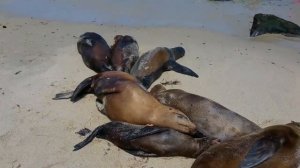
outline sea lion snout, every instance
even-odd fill
[[[185,51],[183,47],[173,47],[175,48],[171,48],[170,50],[172,53],[175,59],[176,60],[183,57],[185,55]]]

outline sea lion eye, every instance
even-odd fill
[[[187,120],[189,120],[186,116],[178,114],[177,115],[176,114],[177,118]]]

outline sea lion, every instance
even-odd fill
[[[296,24],[292,22],[285,20],[274,15],[268,14],[264,14],[258,13],[260,14],[256,14],[253,19],[253,23],[250,32],[250,37],[253,37],[261,35],[268,33],[273,34],[282,34],[286,36],[300,36],[300,27]]]
[[[281,125],[271,126],[259,131],[240,137],[235,138],[231,140],[213,146],[198,156],[191,168],[252,168],[298,168],[300,161],[300,123],[293,122],[286,125]]]
[[[207,98],[186,92],[182,90],[178,89],[174,89],[166,90],[166,88],[160,84],[158,84],[151,89],[150,93],[158,100],[163,104],[170,106],[179,110],[186,114],[192,122],[196,124],[197,130],[201,132],[205,135],[209,137],[213,137],[222,140],[230,139],[230,138],[244,134],[247,134],[257,130],[261,129],[259,126],[238,114],[215,102]]]
[[[77,48],[79,53],[82,57],[84,64],[89,68],[97,73],[106,71],[111,70],[111,68],[109,62],[111,58],[110,48],[104,38],[98,34],[93,32],[87,32],[83,34],[81,34],[79,39],[77,43]]]
[[[195,77],[198,77],[198,75],[190,69],[184,66],[177,63],[176,60],[184,56],[185,52],[184,48],[180,47],[170,48],[171,49],[164,47],[158,47],[145,53],[136,61],[132,68],[130,72],[130,74],[134,76],[141,81],[144,86],[148,89],[154,81],[160,77],[163,72],[172,70],[179,73],[184,74]]]
[[[118,35],[114,37],[115,42],[113,46],[111,48],[111,56],[112,54],[111,61],[113,70],[119,71],[123,71],[129,73],[133,65],[137,60],[139,57],[139,47],[137,41],[132,37],[127,35],[123,36],[122,35]]]
[[[182,156],[191,158],[195,158],[213,144],[215,144],[215,141],[207,138],[202,135],[199,136],[199,138],[195,138],[172,129],[153,126],[148,126],[136,125],[123,122],[109,122],[109,123],[102,125],[98,127],[83,141],[74,146],[74,152],[82,148],[86,145],[90,143],[95,137],[108,140],[120,148],[129,153],[136,156],[150,157],[171,156]],[[83,130],[85,132],[87,131]]]
[[[171,107],[164,105],[160,103],[151,95],[142,88],[138,83],[135,78],[127,73],[119,71],[109,71],[98,74],[97,76],[88,78],[81,83],[75,90],[72,96],[71,101],[75,102],[80,99],[83,95],[87,94],[92,93],[98,97],[98,99],[104,99],[104,109],[103,113],[107,115],[111,120],[116,121],[122,121],[134,124],[141,124],[139,125],[151,124],[162,127],[172,128],[179,131],[186,133],[192,133],[196,132],[196,126],[191,122],[187,116],[180,111]]]

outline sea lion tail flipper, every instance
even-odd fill
[[[93,141],[93,139],[99,135],[103,129],[103,126],[99,126],[94,130],[92,132],[86,139],[79,143],[75,145],[73,151],[76,151],[82,148],[88,144]],[[81,132],[80,130],[78,133],[78,135],[80,131]]]
[[[78,101],[80,99],[91,92],[91,86],[93,79],[93,77],[88,77],[90,78],[87,78],[78,85],[74,91],[74,92],[71,98],[71,101],[74,102]]]
[[[74,92],[75,91],[64,91],[66,92],[57,93],[54,98],[51,99],[55,100],[68,99],[70,99],[71,98]]]
[[[274,153],[280,148],[284,141],[284,138],[282,137],[266,136],[268,137],[264,137],[256,141],[252,146],[242,162],[240,166],[240,168],[250,168],[255,167],[268,159],[273,156]]]
[[[167,70],[171,70],[176,72],[179,73],[191,76],[199,78],[197,77],[199,77],[195,72],[188,68],[184,66],[179,64],[174,60],[170,60],[166,63],[165,68],[166,66]]]
[[[138,150],[123,150],[130,154],[135,155],[133,156],[146,157],[158,157],[158,155],[153,153],[148,153],[144,151]]]

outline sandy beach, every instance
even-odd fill
[[[83,79],[94,74],[94,72],[85,67],[76,48],[76,43],[80,34],[89,31],[96,32],[102,35],[109,44],[113,44],[113,37],[117,34],[129,34],[137,39],[142,53],[159,46],[171,47],[180,46],[185,47],[186,55],[177,62],[189,67],[199,74],[199,78],[193,78],[172,72],[166,72],[154,83],[159,83],[172,80],[180,81],[179,85],[168,86],[168,88],[178,88],[207,97],[246,117],[263,127],[275,124],[282,124],[295,120],[300,121],[300,47],[279,45],[283,42],[296,44],[300,42],[299,38],[289,38],[279,35],[267,35],[255,38],[234,36],[199,28],[183,28],[168,26],[160,27],[130,26],[113,26],[90,23],[69,23],[62,21],[52,21],[44,19],[34,19],[27,17],[0,15],[0,113],[0,168],[60,168],[99,167],[166,168],[189,168],[194,160],[180,157],[160,158],[143,158],[131,156],[105,140],[96,140],[80,151],[73,152],[73,145],[84,139],[74,132],[86,127],[92,129],[110,120],[98,112],[95,105],[95,98],[92,94],[75,104],[67,100],[55,101],[51,99],[56,93],[67,90],[71,90]]]

